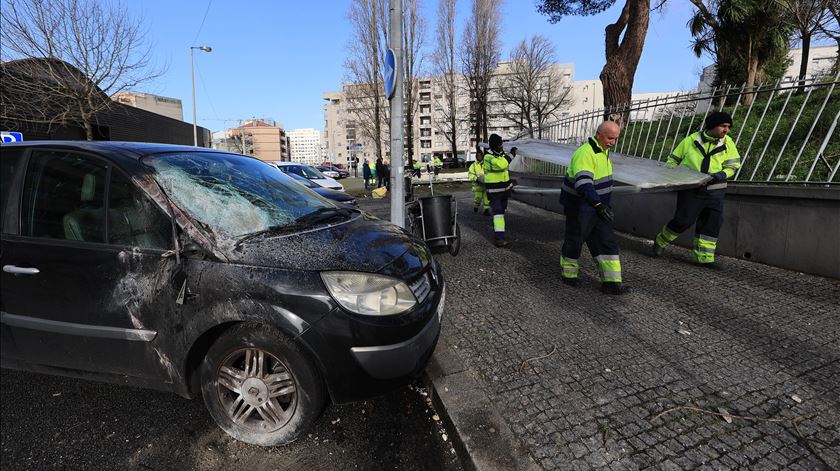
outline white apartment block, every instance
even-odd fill
[[[287,133],[287,138],[289,142],[290,160],[293,162],[297,162],[309,165],[320,165],[324,160],[322,154],[321,131],[311,128],[301,128],[292,130]]]
[[[445,104],[441,77],[429,77],[418,80],[418,102],[413,124],[414,158],[428,162],[434,155],[446,160],[452,159],[452,146],[446,136],[449,127],[445,122]],[[355,157],[359,161],[375,159],[375,147],[364,139],[357,129],[358,118],[348,111],[344,92],[330,92],[322,94],[325,101],[323,145],[325,149],[325,160],[352,165],[351,158]],[[568,104],[556,113],[555,119],[603,107],[603,90],[599,80],[574,81],[574,64],[554,64],[561,79],[571,87]],[[462,77],[458,77],[460,84],[456,99],[457,135],[456,141],[458,157],[467,161],[474,160],[475,141],[470,124],[470,99]],[[515,137],[522,132],[517,125],[504,117],[504,103],[497,97],[491,87],[488,122],[488,132],[498,134],[507,139]],[[388,122],[384,122],[383,138],[384,158],[389,159],[387,136]],[[497,71],[497,77],[503,76],[508,70],[508,63],[501,63]],[[384,99],[382,104],[387,110],[388,102]]]
[[[116,94],[111,98],[118,102],[178,120],[183,121],[183,114],[182,103],[180,99],[166,97],[143,93],[131,93],[126,92]]]

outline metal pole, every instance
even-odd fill
[[[196,113],[195,90],[195,76],[194,65],[193,46],[190,49],[191,70],[192,80],[192,85],[191,89],[192,93],[192,104],[193,120],[194,142],[194,146],[197,146],[197,134]]]
[[[405,228],[405,201],[403,147],[403,81],[404,77],[403,62],[402,39],[403,34],[402,29],[403,8],[402,0],[390,0],[390,18],[389,22],[390,34],[390,44],[395,56],[394,64],[395,84],[393,97],[390,102],[391,120],[390,126],[391,150],[391,217],[391,223]]]

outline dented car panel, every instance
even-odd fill
[[[151,159],[194,154],[198,166],[209,156],[238,165],[243,157],[205,149],[135,143],[49,141],[0,146],[0,160],[7,149],[24,150],[25,158],[12,170],[14,181],[3,209],[2,260],[2,306],[3,366],[165,389],[189,398],[199,393],[195,373],[209,347],[222,332],[239,323],[252,322],[276,329],[303,346],[316,362],[332,399],[339,402],[364,398],[400,385],[423,370],[437,341],[444,288],[440,270],[424,243],[397,227],[351,210],[336,211],[335,206],[294,182],[271,180],[268,191],[255,186],[260,180],[241,168],[199,179],[202,188],[190,197],[175,193],[192,184],[189,179],[160,181]],[[405,283],[417,299],[416,306],[398,315],[370,316],[348,311],[332,297],[320,275],[331,270],[382,274]],[[117,175],[131,182],[131,198],[115,202]],[[51,208],[36,205],[27,212],[25,202],[59,197],[64,202]],[[330,218],[307,219],[306,208],[324,208]],[[287,213],[271,198],[274,190],[291,206]],[[195,208],[210,201],[225,217],[209,222],[214,206]],[[397,365],[376,362],[382,354],[401,359]],[[154,217],[141,217],[131,212],[154,212]],[[68,184],[59,181],[61,172],[67,170]],[[288,193],[292,186],[306,193]],[[225,187],[243,181],[239,188]],[[94,175],[93,167],[105,169]]]

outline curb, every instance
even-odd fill
[[[528,471],[540,469],[531,457],[526,447],[514,436],[509,427],[481,388],[479,383],[465,367],[445,338],[441,338],[425,372],[426,382],[431,386],[432,396],[435,406],[440,412],[448,430],[452,432],[452,442],[465,469],[477,471],[506,470],[517,470]]]

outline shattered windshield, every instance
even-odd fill
[[[303,188],[273,167],[255,159],[232,154],[188,152],[161,154],[149,157],[143,161],[154,168],[157,180],[177,206],[222,237],[235,238],[273,228],[298,225],[302,217],[335,206],[310,190]]]

